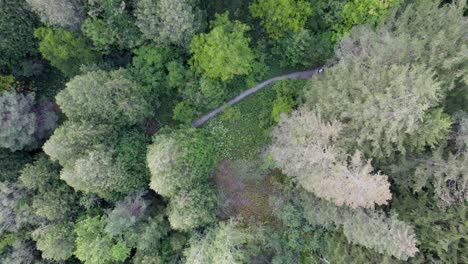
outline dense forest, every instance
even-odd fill
[[[465,0],[75,0],[0,0],[0,264],[79,263],[94,264],[123,263],[146,264],[173,263],[211,264],[252,263],[294,264],[379,263],[468,263],[468,8]],[[252,87],[263,88],[232,103],[231,99]],[[194,122],[217,107],[220,113]]]

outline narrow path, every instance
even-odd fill
[[[206,122],[220,113],[228,106],[231,106],[239,102],[248,96],[260,90],[271,83],[286,79],[307,79],[311,78],[314,73],[318,73],[322,72],[323,68],[319,67],[308,71],[290,73],[290,74],[274,77],[263,82],[259,84],[254,87],[244,91],[240,94],[226,103],[213,110],[192,123],[192,127],[200,127]]]

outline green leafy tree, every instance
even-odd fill
[[[336,29],[339,34],[343,34],[350,31],[353,26],[362,24],[366,24],[377,25],[389,15],[394,8],[399,7],[397,6],[403,2],[400,0],[391,0],[387,1],[383,0],[367,0],[363,1],[353,0],[345,4],[341,14],[343,20],[342,24],[336,25]]]
[[[20,239],[13,242],[11,249],[8,254],[4,256],[0,256],[0,262],[4,263],[15,264],[33,263],[35,260],[35,250],[34,245],[31,241],[25,240],[20,240]]]
[[[183,190],[178,192],[175,196],[170,199],[167,211],[168,218],[172,228],[181,231],[189,231],[197,227],[202,226],[216,222],[217,218],[217,214],[218,202],[216,193],[210,185],[199,185],[195,186],[189,187],[187,191]]]
[[[106,226],[104,230],[107,233],[113,236],[118,236],[129,230],[132,227],[138,222],[142,220],[147,214],[148,202],[143,199],[144,192],[140,191],[126,197],[122,200],[117,202],[113,210],[108,213],[107,222]]]
[[[203,13],[195,5],[195,1],[189,0],[160,0],[156,1],[150,0],[139,0],[137,3],[136,15],[137,19],[136,23],[145,37],[145,38],[161,44],[174,44],[187,48],[193,35],[198,32],[203,28]]]
[[[49,225],[35,230],[32,234],[33,239],[36,241],[36,246],[41,252],[42,258],[47,259],[59,261],[68,259],[72,256],[75,249],[75,235],[73,231],[73,226],[68,224],[57,224],[53,225]]]
[[[100,19],[93,18],[89,18],[84,21],[81,27],[83,32],[93,43],[96,50],[101,52],[105,54],[111,52],[111,48],[113,44],[117,42],[118,36],[118,32],[117,32],[107,24],[104,20]]]
[[[129,193],[141,187],[145,183],[138,179],[129,179],[127,175],[126,169],[122,163],[118,163],[109,152],[96,150],[98,151],[91,151],[85,156],[76,160],[74,166],[70,167],[66,167],[62,170],[61,177],[64,180],[71,186],[77,190],[87,193],[95,193],[104,198],[110,199],[114,198],[116,193]]]
[[[207,233],[204,237],[200,238],[196,235],[190,240],[190,247],[183,253],[186,257],[187,263],[245,263],[249,261],[249,256],[244,246],[253,238],[249,231],[241,227],[235,222],[231,220],[225,223],[221,222],[218,226],[208,229]]]
[[[280,64],[284,66],[301,67],[309,69],[313,67],[324,65],[328,59],[330,59],[334,54],[334,46],[330,38],[330,33],[326,32],[322,34],[313,33],[311,30],[302,28],[296,32],[292,32],[285,34],[285,36],[278,40],[277,45],[270,51],[272,52],[281,58]]]
[[[31,11],[30,12],[24,1],[3,1],[0,5],[0,68],[6,67],[9,68],[16,66],[22,60],[37,53],[37,44],[33,34],[34,29],[38,23],[37,19]]]
[[[109,143],[116,138],[115,132],[114,134],[110,125],[83,123],[76,123],[67,121],[56,129],[52,137],[44,144],[43,149],[46,154],[50,156],[52,160],[57,161],[64,167],[71,166],[75,163],[76,160],[85,156],[88,151],[97,150],[104,144]]]
[[[202,130],[189,129],[163,133],[161,132],[154,137],[152,145],[148,147],[147,159],[147,163],[151,173],[151,177],[150,188],[164,196],[172,197],[180,190],[190,189],[196,183],[205,183],[209,177],[216,163],[216,158],[213,145],[207,133]]]
[[[271,38],[278,39],[288,32],[296,32],[303,28],[308,18],[312,13],[312,8],[309,2],[301,0],[258,0],[250,5],[250,11],[253,17],[260,18],[262,26],[264,26]]]
[[[25,0],[31,6],[32,10],[40,16],[42,21],[54,26],[58,26],[72,29],[77,30],[84,17],[83,12],[83,7],[79,0]]]
[[[40,155],[33,163],[26,165],[23,169],[19,179],[22,185],[33,193],[32,200],[32,209],[37,215],[52,221],[70,219],[73,214],[77,212],[77,196],[71,188],[62,181],[60,179],[60,168],[57,163],[52,162],[44,155]]]
[[[175,261],[181,253],[180,252],[184,246],[186,238],[180,233],[170,233],[171,229],[168,222],[165,218],[163,214],[159,214],[148,219],[138,235],[138,240],[136,246],[136,251],[135,255],[132,259],[134,264],[142,264],[146,263],[150,264],[165,263],[169,263]]]
[[[173,96],[174,92],[170,89],[174,87],[169,84],[170,73],[168,68],[170,63],[177,63],[176,60],[177,55],[174,49],[165,46],[155,45],[145,45],[133,51],[134,52],[134,56],[132,60],[132,67],[130,68],[130,72],[137,83],[141,84],[141,89],[140,93],[143,93],[146,98],[149,98],[154,105],[158,106],[162,103],[160,101],[164,99],[168,96]]]
[[[20,94],[15,91],[5,92],[0,95],[0,113],[2,118],[0,118],[0,147],[9,149],[13,151],[20,150],[35,145],[36,141],[35,133],[37,132],[37,115],[33,112],[34,102],[34,94],[28,94],[26,95]]]
[[[76,121],[86,120],[95,123],[107,123],[115,125],[133,125],[141,122],[145,116],[150,115],[150,107],[143,96],[139,91],[138,85],[129,79],[126,70],[118,70],[110,72],[100,71],[100,70],[77,76],[67,83],[67,87],[58,94],[56,98],[57,102],[69,120]]]
[[[192,105],[188,102],[186,101],[182,101],[175,106],[173,110],[173,119],[182,122],[186,124],[190,124],[192,122],[195,115],[195,112]]]
[[[40,40],[39,46],[39,50],[44,58],[66,75],[70,77],[78,73],[82,65],[86,65],[95,62],[98,58],[94,52],[89,47],[87,39],[75,33],[61,29],[54,29],[47,27],[40,27],[35,30],[34,36]]]
[[[251,72],[255,56],[249,46],[250,39],[243,34],[250,29],[248,26],[238,21],[231,22],[228,17],[228,13],[221,15],[217,15],[215,20],[211,24],[211,30],[209,33],[196,35],[194,36],[190,45],[190,49],[193,56],[193,66],[207,77],[212,78],[219,78],[224,81],[230,80],[237,75],[244,75]]]
[[[326,123],[316,114],[305,109],[301,109],[292,113],[290,117],[283,115],[280,119],[278,127],[272,133],[273,140],[270,153],[277,164],[285,173],[296,178],[300,185],[317,196],[333,202],[339,206],[345,204],[353,208],[373,208],[375,204],[387,204],[391,198],[390,185],[387,180],[387,176],[383,175],[379,172],[375,173],[370,161],[362,160],[361,154],[357,152],[349,159],[348,155],[340,149],[335,147],[336,141],[342,125],[336,122]]]
[[[85,36],[92,40],[95,49],[105,54],[109,54],[115,49],[130,49],[139,45],[142,41],[140,32],[134,22],[134,18],[130,14],[128,8],[132,8],[123,1],[117,0],[94,0],[89,2],[89,17],[85,20],[81,26],[81,28]]]
[[[109,263],[113,263],[125,260],[129,256],[123,252],[130,250],[125,245],[123,241],[116,241],[108,234],[104,233],[104,229],[106,224],[106,218],[98,216],[92,217],[88,216],[88,217],[78,222],[75,226],[75,232],[77,236],[76,241],[76,248],[74,255],[80,260],[86,263],[94,264]]]

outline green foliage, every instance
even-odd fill
[[[36,245],[38,249],[42,252],[41,254],[44,259],[56,260],[57,261],[66,260],[72,256],[75,249],[75,235],[73,231],[73,226],[68,224],[58,224],[54,225],[49,225],[35,230],[32,234],[33,239],[36,241]]]
[[[81,27],[84,33],[93,43],[96,50],[105,53],[110,53],[112,44],[116,43],[118,36],[117,37],[118,32],[108,26],[104,20],[93,18],[89,18],[84,21]]]
[[[273,122],[271,114],[275,92],[267,88],[261,91],[237,104],[233,108],[231,112],[235,114],[238,118],[223,117],[227,113],[222,113],[218,118],[211,120],[207,123],[207,129],[213,136],[215,143],[217,153],[220,153],[222,158],[233,159],[254,159],[263,148],[269,143],[270,137],[269,135]]]
[[[148,206],[148,202],[143,199],[144,192],[136,192],[136,193],[126,197],[125,199],[116,203],[114,209],[108,213],[107,222],[106,226],[104,230],[107,233],[113,236],[118,236],[129,230],[133,226],[145,216],[146,210]]]
[[[442,88],[446,91],[453,89],[454,85],[458,80],[465,90],[468,83],[468,56],[466,40],[464,37],[468,34],[468,21],[464,15],[466,8],[466,0],[457,0],[450,4],[440,5],[440,1],[420,1],[417,4],[411,5],[401,12],[401,16],[391,17],[382,26],[383,30],[389,31],[394,30],[397,40],[391,49],[384,51],[388,55],[384,58],[397,54],[401,54],[394,59],[405,61],[422,63],[435,70],[437,79],[441,82]],[[382,52],[381,42],[376,42],[371,49],[375,52],[380,53]],[[401,50],[395,50],[396,47]]]
[[[171,230],[169,224],[162,214],[155,217],[149,218],[146,225],[142,228],[138,238],[135,255],[132,259],[134,264],[145,264],[171,263],[175,261],[185,243],[186,237],[179,233],[170,233]]]
[[[110,144],[111,140],[116,138],[115,132],[112,131],[112,127],[109,125],[85,123],[76,123],[68,121],[63,124],[55,130],[54,135],[44,144],[43,149],[46,154],[50,156],[52,160],[57,161],[64,167],[71,166],[75,163],[76,160],[85,156],[88,151],[98,150],[98,149],[103,147],[102,144],[106,145]]]
[[[280,116],[281,113],[290,113],[294,107],[296,107],[301,96],[300,94],[304,85],[304,82],[299,80],[293,81],[295,80],[284,80],[279,82],[274,83],[272,88],[276,91],[276,98],[273,104],[273,108],[271,114],[274,121],[278,123]]]
[[[131,248],[128,248],[124,241],[119,240],[112,248],[112,255],[116,262],[117,261],[123,261],[129,257],[130,256]]]
[[[327,60],[333,56],[334,52],[334,46],[331,40],[330,33],[326,32],[322,34],[313,33],[310,29],[300,29],[299,31],[286,34],[283,38],[279,39],[277,46],[273,48],[272,52],[281,58],[280,62],[281,66],[288,66],[305,68],[310,69],[311,67],[324,65]]]
[[[199,81],[199,87],[202,99],[199,101],[203,101],[207,108],[214,108],[222,103],[226,95],[226,87],[224,83],[213,79],[207,78],[202,77]]]
[[[362,263],[368,263],[370,260],[373,263],[387,264],[391,264],[404,263],[403,261],[393,258],[387,254],[383,255],[373,250],[368,249],[362,246],[355,244],[350,244],[346,237],[341,232],[337,232],[333,234],[329,234],[322,239],[326,242],[324,248],[321,253],[322,258],[330,263],[353,263],[357,264]]]
[[[443,148],[439,148],[438,150],[433,152],[432,157],[418,160],[419,165],[415,168],[412,189],[414,193],[421,193],[423,189],[432,187],[435,195],[434,199],[439,207],[443,209],[451,206],[462,205],[468,200],[468,153],[466,150],[453,153],[449,150],[445,152]]]
[[[122,194],[128,194],[142,187],[146,184],[148,174],[144,164],[147,137],[142,132],[128,127],[135,124],[141,123],[149,108],[143,95],[138,93],[134,83],[126,78],[126,73],[123,69],[109,73],[102,71],[90,72],[84,75],[76,77],[69,82],[66,89],[60,92],[57,97],[58,102],[69,119],[65,124],[58,128],[54,134],[44,146],[44,151],[54,160],[58,160],[64,168],[61,174],[61,178],[74,188],[89,193],[95,193],[107,199],[113,199]],[[117,133],[119,125],[127,128],[122,133]],[[107,126],[101,123],[110,123]]]
[[[34,245],[31,241],[25,240],[18,240],[14,242],[13,243],[12,247],[8,255],[2,256],[0,256],[0,262],[4,263],[15,264],[33,263],[33,262],[35,258],[34,253],[35,250]]]
[[[218,204],[217,195],[215,191],[209,186],[199,185],[186,186],[187,191],[183,190],[179,192],[173,197],[170,200],[167,211],[168,218],[172,228],[181,231],[189,231],[197,227],[202,226],[216,222]]]
[[[39,46],[39,50],[44,58],[48,60],[53,66],[57,68],[67,76],[71,77],[79,72],[81,66],[95,62],[98,58],[94,52],[90,49],[87,41],[84,37],[72,32],[60,29],[54,29],[47,27],[39,27],[34,32],[34,36],[40,40]]]
[[[18,151],[12,152],[4,148],[0,148],[0,182],[11,182],[16,180],[21,174],[21,170],[25,165],[31,161],[31,157],[29,153],[25,152]]]
[[[4,91],[9,91],[14,88],[15,81],[15,77],[12,75],[6,75],[4,76],[0,75],[0,94]]]
[[[358,27],[346,38],[342,40],[336,51],[340,61],[352,61],[357,59],[369,64],[373,61],[386,65],[397,64],[401,65],[412,64],[422,64],[435,72],[435,79],[440,82],[444,97],[446,92],[451,90],[456,81],[465,82],[467,60],[466,45],[462,36],[467,35],[467,21],[463,17],[463,1],[458,1],[454,4],[439,6],[439,1],[422,1],[417,5],[412,5],[390,17],[375,33],[367,27],[362,28]]]
[[[282,115],[279,123],[272,133],[273,140],[270,152],[278,167],[282,169],[286,174],[296,177],[297,181],[303,188],[321,198],[335,202],[336,206],[346,205],[352,208],[374,208],[374,203],[378,205],[387,204],[391,198],[390,187],[386,176],[379,172],[375,173],[370,161],[365,160],[358,151],[353,155],[347,155],[342,149],[335,147],[343,125],[336,121],[324,122],[321,117],[307,109],[302,108],[293,112],[290,116]]]
[[[303,196],[304,215],[310,224],[326,228],[343,227],[343,232],[350,243],[361,245],[374,250],[382,254],[385,253],[392,255],[397,258],[405,261],[410,257],[414,257],[419,250],[416,246],[418,242],[412,227],[397,218],[393,213],[389,218],[382,212],[372,210],[366,211],[361,209],[355,210],[351,210],[345,207],[337,207],[327,202],[318,199],[310,195]]]
[[[90,264],[113,263],[124,260],[126,260],[121,258],[127,255],[124,253],[126,252],[125,245],[113,240],[112,236],[107,234],[103,231],[106,224],[106,218],[98,216],[92,217],[88,217],[76,223],[75,227],[76,239],[76,249],[74,253],[77,258],[82,261]]]
[[[121,69],[112,72],[96,71],[77,76],[67,83],[67,87],[58,94],[56,98],[57,102],[69,120],[75,121],[89,121],[93,123],[107,123],[115,125],[133,125],[142,122],[144,117],[150,114],[150,107],[146,101],[144,95],[140,93],[137,85],[129,79],[126,71]]]
[[[312,8],[309,2],[301,0],[256,0],[250,7],[250,11],[253,17],[261,18],[261,23],[266,29],[271,38],[276,39],[281,38],[286,32],[296,32],[303,28],[308,18],[312,13]]]
[[[145,45],[133,51],[135,55],[133,58],[132,65],[130,72],[135,80],[142,85],[139,93],[143,93],[145,97],[150,99],[150,102],[154,105],[159,106],[161,102],[160,101],[166,96],[173,95],[173,91],[170,89],[179,85],[185,78],[181,76],[177,77],[173,74],[179,74],[174,71],[180,69],[174,68],[174,64],[177,64],[176,59],[177,56],[175,50],[169,47],[154,45]]]
[[[147,163],[151,173],[151,178],[150,187],[157,192],[164,196],[173,197],[180,189],[189,189],[197,183],[205,183],[209,177],[216,163],[217,159],[211,139],[205,131],[198,129],[199,130],[189,129],[171,131],[167,130],[163,134],[161,130],[153,139],[153,144],[148,148],[147,159]]]
[[[6,67],[11,68],[27,57],[36,54],[37,44],[33,36],[34,29],[38,23],[37,18],[29,10],[24,1],[3,1],[0,5],[0,68]],[[0,91],[2,90],[0,84]]]
[[[417,263],[439,262],[444,263],[463,263],[468,261],[466,254],[467,227],[467,210],[466,203],[443,210],[437,207],[437,203],[432,199],[433,195],[430,187],[428,193],[422,193],[413,196],[405,191],[393,201],[392,207],[397,210],[401,219],[405,221],[413,223],[419,242],[418,246],[422,254],[418,255],[414,262]]]
[[[336,29],[339,35],[350,31],[353,26],[362,24],[366,24],[377,25],[389,15],[393,9],[399,6],[402,2],[402,0],[367,0],[361,1],[357,0],[353,0],[346,3],[341,14],[343,20],[342,24],[336,25]]]
[[[421,65],[386,65],[381,63],[379,57],[368,60],[356,57],[356,59],[342,62],[320,75],[316,75],[308,85],[306,94],[307,104],[322,114],[327,120],[336,119],[344,123],[344,133],[349,140],[345,143],[349,149],[360,149],[365,153],[377,158],[390,157],[397,151],[403,153],[422,150],[428,145],[433,147],[446,137],[450,123],[445,115],[430,115],[431,107],[435,107],[440,104],[441,88],[432,71]],[[436,116],[440,120],[433,120]]]
[[[208,229],[207,234],[202,238],[198,238],[196,234],[190,242],[190,246],[184,253],[187,263],[191,264],[198,263],[244,263],[248,262],[248,252],[246,252],[244,245],[253,238],[249,231],[237,225],[237,223],[233,221],[229,221],[225,223],[221,222],[218,226]]]
[[[9,149],[13,151],[20,150],[35,145],[36,141],[35,134],[37,130],[37,115],[33,112],[34,102],[34,94],[28,94],[26,95],[20,94],[15,91],[3,92],[0,96],[0,113],[2,117],[0,120],[0,127],[2,128],[0,131],[0,147]]]
[[[127,9],[125,2],[118,0],[99,0],[97,1],[90,1],[90,11],[87,13],[91,16],[85,20],[81,27],[84,34],[86,36],[92,41],[96,50],[106,54],[113,52],[113,48],[122,49],[128,49],[136,47],[142,42],[140,33]]]
[[[129,179],[126,173],[125,167],[121,164],[115,162],[111,153],[103,151],[90,151],[85,157],[77,159],[73,167],[66,167],[62,170],[61,177],[64,180],[71,186],[76,189],[88,193],[95,193],[102,197],[109,199],[113,198],[115,193],[128,193],[141,187],[144,183],[139,179]]]
[[[198,32],[203,28],[203,12],[195,7],[196,1],[188,0],[160,0],[156,1],[150,0],[138,0],[137,4],[136,15],[137,19],[136,24],[146,38],[160,44],[166,45],[171,44],[187,47],[193,35]]]
[[[57,220],[63,220],[69,218],[78,210],[77,205],[77,196],[72,189],[59,179],[60,167],[57,163],[52,162],[44,155],[40,155],[33,163],[26,165],[23,169],[19,179],[22,185],[23,186],[34,193],[32,200],[32,209],[37,215],[52,221]]]
[[[83,19],[83,12],[82,7],[79,0],[25,0],[30,5],[32,10],[38,14],[41,18],[42,22],[46,22],[50,24],[50,25],[63,27],[76,30],[79,26]]]
[[[182,101],[175,106],[173,112],[173,119],[181,122],[186,124],[190,124],[192,122],[195,115],[193,108],[187,101]]]
[[[238,75],[244,75],[252,72],[252,65],[255,57],[249,46],[250,39],[243,34],[251,28],[239,21],[231,22],[228,17],[228,13],[225,14],[216,16],[216,20],[212,21],[211,26],[211,31],[206,34],[200,34],[194,36],[190,45],[190,49],[193,56],[192,58],[193,66],[207,77],[212,78],[219,78],[223,81],[227,81]]]

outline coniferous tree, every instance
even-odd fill
[[[290,116],[283,115],[280,119],[279,126],[272,132],[273,138],[271,153],[278,165],[286,174],[296,177],[301,186],[318,196],[334,202],[339,206],[345,204],[353,208],[373,208],[375,204],[385,204],[391,199],[390,186],[385,175],[379,173],[372,173],[373,169],[369,161],[363,161],[360,153],[356,152],[348,163],[348,157],[345,152],[335,146],[338,135],[341,129],[342,125],[336,122],[326,123],[316,114],[304,108],[298,111],[294,111]]]

